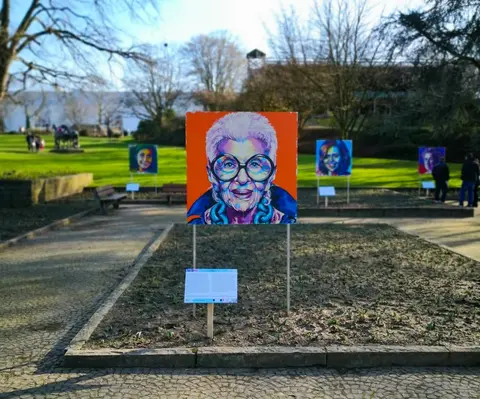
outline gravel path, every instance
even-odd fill
[[[93,312],[101,299],[107,295],[124,275],[126,270],[148,241],[171,220],[171,214],[165,208],[126,207],[110,216],[95,216],[87,218],[73,225],[26,242],[0,253],[0,398],[206,398],[442,398],[480,398],[480,369],[377,369],[343,372],[321,369],[264,370],[259,371],[239,370],[222,371],[218,370],[76,370],[58,368],[64,348]],[[175,219],[181,220],[184,210],[174,209]]]

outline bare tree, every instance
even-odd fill
[[[229,35],[227,31],[220,31],[205,35],[199,35],[192,38],[184,47],[182,52],[189,66],[189,75],[193,78],[194,88],[194,98],[203,105],[205,110],[219,110],[223,102],[229,99],[235,92],[240,90],[243,79],[246,75],[246,61],[245,56],[234,38]]]
[[[251,111],[294,111],[298,112],[298,125],[301,130],[310,116],[315,113],[322,113],[326,111],[326,104],[322,95],[305,75],[301,73],[294,67],[290,65],[265,65],[259,72],[254,74],[248,78],[243,91],[237,101],[239,108]]]
[[[25,121],[25,127],[30,129],[32,123],[35,125],[36,120],[44,110],[47,103],[47,97],[45,92],[29,91],[23,91],[10,98],[10,102],[14,104],[21,105],[23,108],[26,120]],[[5,101],[9,101],[6,98]]]
[[[125,104],[125,96],[121,93],[115,90],[111,90],[112,88],[108,81],[105,79],[96,77],[87,87],[88,91],[88,99],[93,102],[95,109],[96,107],[97,123],[100,127],[104,123],[108,128],[113,120],[117,118],[123,111]]]
[[[71,92],[65,94],[65,104],[64,113],[67,120],[74,126],[78,128],[81,124],[85,122],[87,114],[87,108],[84,101],[82,101],[82,94],[78,92]]]
[[[131,46],[123,46],[120,37],[118,14],[127,12],[132,19],[137,19],[147,15],[157,8],[157,0],[27,0],[16,3],[15,9],[12,0],[2,0],[0,11],[0,101],[5,97],[12,83],[48,84],[56,86],[71,82],[84,83],[86,77],[96,73],[100,61],[112,62],[121,59],[142,59],[141,53]],[[13,14],[20,17],[20,23],[14,24]]]
[[[278,35],[271,35],[270,41],[277,57],[304,75],[323,96],[320,102],[326,102],[331,112],[343,138],[348,138],[363,126],[366,116],[360,110],[375,91],[388,63],[384,56],[384,43],[368,25],[368,17],[367,0],[325,0],[321,5],[315,0],[312,7],[311,18],[307,23],[302,23],[292,8],[289,12],[284,9],[277,19]]]
[[[144,51],[150,56],[148,62],[131,64],[128,73],[129,77],[124,80],[125,88],[131,93],[127,103],[133,114],[140,119],[154,121],[158,127],[162,126],[163,115],[165,111],[173,108],[174,104],[178,101],[183,89],[183,76],[181,68],[181,62],[178,51],[167,46],[147,46]]]

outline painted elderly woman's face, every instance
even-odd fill
[[[244,141],[236,141],[228,139],[223,140],[217,147],[217,157],[210,167],[210,173],[215,179],[214,183],[218,191],[226,205],[240,212],[245,212],[255,208],[269,186],[274,172],[274,166],[272,161],[268,156],[264,143],[257,139],[251,138]]]

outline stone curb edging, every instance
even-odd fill
[[[321,208],[300,208],[298,210],[298,217],[336,217],[381,218],[469,218],[475,216],[474,208],[441,208],[411,207],[383,208],[379,207],[365,208],[341,208],[337,207]],[[126,199],[121,202],[127,205],[139,204],[140,205],[168,205],[167,201],[163,200],[141,199],[136,200]],[[185,202],[180,201],[176,201],[171,205],[176,206],[185,205]]]
[[[71,354],[79,350],[90,337],[93,332],[103,319],[108,313],[123,293],[135,279],[141,269],[167,237],[174,225],[172,222],[161,232],[153,237],[146,245],[134,261],[130,270],[127,275],[107,298],[99,307],[89,320],[75,336],[66,349],[64,360],[65,364],[71,364]]]
[[[480,366],[480,347],[440,346],[396,346],[369,345],[363,346],[292,347],[216,347],[148,349],[128,349],[70,350],[65,356],[66,367],[86,368],[144,367],[149,368],[275,368],[298,367],[356,368],[387,367],[397,366],[410,367],[431,367],[435,366],[448,367],[460,366],[469,367]]]
[[[0,242],[0,252],[24,240],[34,238],[44,233],[54,229],[68,225],[75,221],[84,217],[98,210],[98,208],[93,208],[73,215],[69,217],[55,221],[45,226],[31,231],[3,242]]]
[[[415,238],[434,245],[439,247],[448,251],[469,259],[476,262],[480,262],[480,259],[477,259],[467,254],[459,252],[453,248],[443,244],[437,242],[432,239],[427,238],[421,236],[416,233],[411,232],[404,228],[400,226],[394,225],[389,225],[396,229]]]
[[[167,200],[163,200],[141,199],[134,199],[129,198],[122,200],[122,204],[131,205],[138,205],[136,204],[145,205],[167,205],[168,207],[168,202]],[[178,201],[178,200],[173,202],[171,206],[176,206],[181,205],[186,206],[186,201]]]

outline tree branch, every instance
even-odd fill
[[[39,5],[40,0],[32,0],[32,2],[26,13],[23,18],[14,35],[13,36],[13,40],[11,46],[13,50],[14,46],[18,41],[25,33],[33,21],[33,20],[32,16],[35,10]]]
[[[10,0],[3,0],[3,3],[2,8],[0,12],[0,17],[2,30],[5,32],[8,32],[8,28],[10,23],[10,11],[11,7]]]

